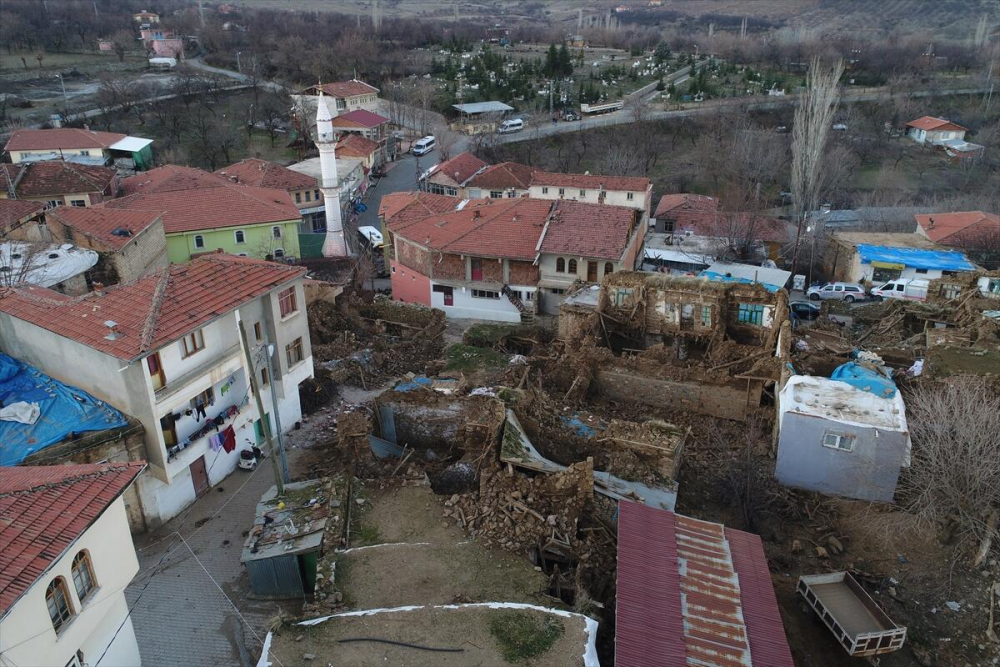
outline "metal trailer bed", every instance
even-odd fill
[[[869,657],[892,652],[901,648],[906,638],[906,627],[897,626],[877,605],[871,597],[848,572],[837,572],[828,574],[800,576],[796,589],[830,630],[849,655],[857,657]]]

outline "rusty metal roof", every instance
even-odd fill
[[[761,542],[757,536],[724,528],[721,524],[702,521],[629,502],[621,502],[619,517],[616,640],[616,666],[621,667],[657,664],[666,667],[793,667]]]

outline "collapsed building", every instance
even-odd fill
[[[786,291],[771,292],[761,284],[726,282],[635,272],[620,272],[604,278],[598,293],[588,286],[570,295],[560,313],[559,335],[567,344],[567,357],[573,359],[597,347],[574,382],[610,400],[674,410],[684,410],[739,421],[774,403],[774,387],[780,382],[791,339]]]

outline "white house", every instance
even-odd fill
[[[539,171],[535,171],[531,175],[528,191],[531,198],[542,199],[562,199],[579,201],[585,203],[596,203],[628,207],[643,211],[642,224],[647,225],[651,211],[652,187],[650,179],[643,177],[626,177],[583,174],[568,174]]]
[[[185,265],[174,265],[134,282],[113,287],[75,299],[37,288],[10,291],[0,302],[0,339],[6,352],[94,395],[139,420],[145,428],[147,469],[137,485],[147,526],[154,527],[174,516],[236,468],[240,450],[264,439],[264,427],[288,430],[302,417],[297,386],[314,373],[302,281],[304,268],[215,253],[200,257]],[[243,322],[266,414],[261,419],[251,395],[247,364],[238,323]]]
[[[922,144],[929,143],[933,145],[942,145],[946,142],[955,140],[960,141],[964,140],[967,130],[968,129],[945,119],[929,116],[925,116],[907,123],[906,129],[907,135],[916,142]]]
[[[47,667],[76,667],[99,664],[103,667],[140,667],[141,659],[123,591],[139,570],[122,495],[144,468],[143,462],[0,468],[0,573],[0,664]]]

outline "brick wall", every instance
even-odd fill
[[[482,273],[483,275],[482,280],[489,282],[504,283],[504,278],[503,263],[494,258],[481,258]]]
[[[428,277],[404,266],[393,259],[391,263],[391,276],[392,296],[393,300],[408,303],[419,303],[427,306],[431,306],[430,281]]]
[[[435,254],[432,264],[432,277],[436,279],[466,280],[466,262],[460,255],[448,254],[441,256]]]
[[[161,218],[136,237],[113,256],[113,263],[122,282],[130,282],[168,265],[166,240]]]
[[[396,259],[400,264],[416,271],[426,276],[430,274],[430,252],[409,242],[405,238],[396,235],[396,245],[398,252]]]
[[[518,261],[511,261],[509,264],[509,284],[526,286],[537,284],[539,277],[539,267],[530,262]]]

